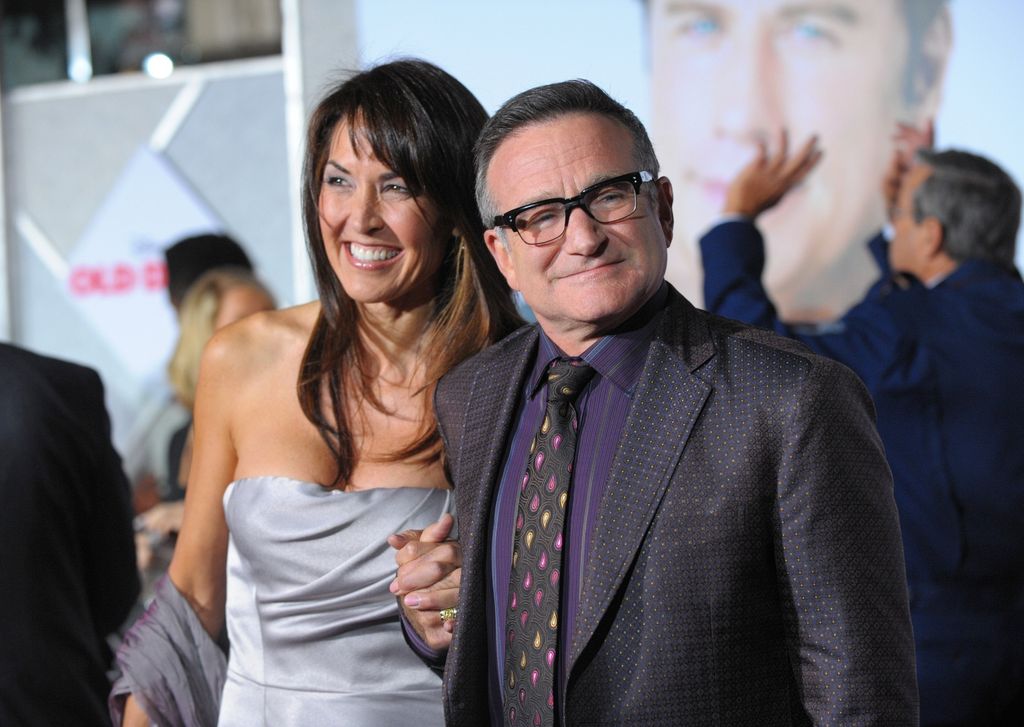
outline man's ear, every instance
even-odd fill
[[[927,28],[921,28],[920,48],[916,58],[912,58],[907,61],[913,64],[907,71],[905,92],[913,112],[915,125],[920,125],[926,121],[936,117],[941,100],[946,71],[952,46],[952,26],[948,5],[944,3]]]
[[[484,231],[484,240],[487,247],[495,261],[500,271],[505,278],[507,283],[512,290],[519,290],[516,281],[515,271],[511,259],[510,251],[501,237],[501,235],[495,227]]]
[[[945,254],[944,245],[944,230],[942,225],[938,218],[931,216],[923,219],[920,224],[921,228],[921,233],[920,238],[922,247],[922,251],[929,260],[941,254]]]
[[[674,222],[674,215],[672,207],[674,196],[671,181],[666,177],[661,177],[655,182],[657,189],[657,212],[659,221],[666,239],[666,247],[670,246],[673,238]]]

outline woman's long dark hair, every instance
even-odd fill
[[[357,397],[384,411],[374,385],[374,368],[358,334],[359,312],[355,302],[346,294],[328,259],[320,229],[318,202],[332,137],[339,124],[346,124],[354,148],[367,143],[376,159],[401,176],[414,195],[424,195],[435,204],[447,229],[456,229],[461,234],[440,244],[447,244],[434,310],[421,355],[427,368],[428,402],[438,379],[450,368],[522,324],[506,284],[483,242],[483,227],[474,198],[473,144],[488,116],[478,101],[458,80],[436,66],[419,60],[402,60],[381,65],[355,75],[330,91],[314,110],[308,126],[303,173],[303,214],[308,248],[322,306],[303,358],[298,381],[298,395],[304,415],[315,425],[335,457],[337,468],[335,486],[349,482],[357,457],[346,401]],[[428,408],[420,436],[403,449],[387,455],[389,460],[435,461],[442,454],[436,424]]]

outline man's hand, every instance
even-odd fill
[[[723,213],[727,215],[740,215],[755,220],[760,214],[774,206],[794,187],[799,184],[821,159],[823,152],[817,147],[817,137],[813,136],[790,156],[789,150],[788,135],[783,129],[778,136],[775,149],[770,153],[765,142],[759,142],[756,157],[744,167],[731,182],[728,188]]]
[[[126,700],[124,708],[123,719],[119,727],[149,727],[150,723],[148,716],[131,694],[128,694]]]
[[[164,536],[179,532],[183,521],[184,507],[184,500],[179,501],[163,502],[151,508],[139,516],[146,531]]]
[[[899,123],[893,137],[895,144],[894,151],[882,182],[882,191],[890,221],[893,222],[893,214],[897,207],[899,191],[902,180],[913,164],[915,155],[919,149],[934,147],[934,124],[929,119],[922,128],[906,124]]]
[[[396,551],[397,574],[389,589],[398,596],[407,620],[431,649],[441,651],[448,648],[454,628],[454,620],[441,623],[440,610],[457,606],[461,572],[461,548],[458,542],[447,539],[455,522],[451,514],[444,514],[439,521],[420,531],[412,530],[389,536],[388,542]]]

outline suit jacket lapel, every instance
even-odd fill
[[[464,523],[468,532],[483,538],[480,542],[489,540],[487,530],[493,498],[498,485],[499,469],[506,452],[506,440],[494,436],[499,432],[511,433],[515,423],[511,420],[516,410],[523,379],[532,360],[532,355],[538,335],[535,330],[515,344],[515,349],[496,359],[492,366],[482,367],[475,376],[469,400],[473,405],[466,415],[466,423],[456,465],[457,482],[465,486],[478,488],[487,495],[474,497],[472,511],[459,514],[461,534]]]
[[[495,434],[511,432],[523,379],[529,367],[538,335],[535,329],[528,332],[476,372],[467,402],[468,408],[453,470],[456,491],[459,539],[463,547],[463,571],[458,628],[447,659],[446,684],[451,721],[457,724],[472,724],[486,722],[488,712],[489,670],[486,613],[487,565],[490,549],[490,516],[506,449],[506,441]]]
[[[570,680],[577,660],[598,627],[643,543],[644,537],[679,461],[691,430],[711,390],[710,386],[691,373],[713,355],[714,347],[705,323],[688,302],[672,289],[668,308],[652,342],[611,470],[594,531],[590,554],[584,573],[581,598],[570,653]]]

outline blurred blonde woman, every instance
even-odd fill
[[[189,412],[193,411],[202,352],[215,331],[254,313],[276,309],[275,300],[265,285],[246,269],[239,267],[223,267],[206,272],[191,286],[182,301],[179,314],[180,328],[179,338],[168,366],[169,379],[176,397]],[[145,537],[139,539],[138,552],[140,567],[144,569],[151,564],[154,541],[177,532],[182,523],[184,490],[191,462],[192,446],[192,418],[172,436],[168,449],[168,492],[162,503],[145,512],[141,517]]]

